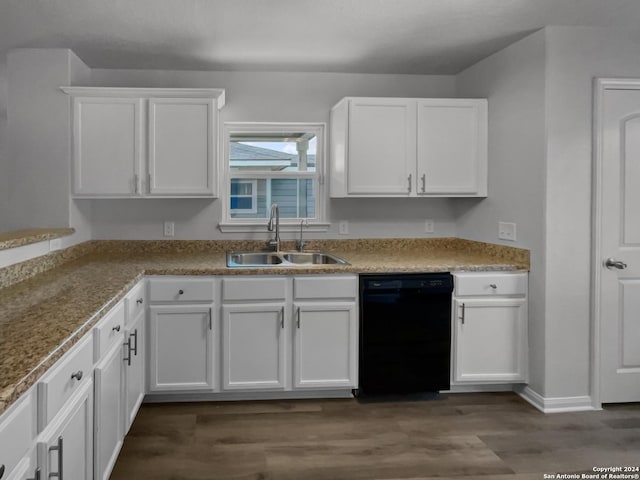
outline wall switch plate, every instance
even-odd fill
[[[504,240],[512,241],[516,241],[516,224],[509,222],[499,222],[498,227],[498,238]]]
[[[53,251],[60,250],[61,248],[61,239],[59,238],[55,238],[57,239],[51,239],[49,242],[49,251]]]
[[[345,235],[349,233],[349,222],[345,220],[339,222],[339,234]]]
[[[434,233],[434,220],[432,219],[426,219],[425,222],[425,233]]]
[[[175,236],[175,227],[174,222],[166,221],[164,223],[164,236],[171,237]]]

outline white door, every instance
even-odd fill
[[[401,99],[360,98],[350,100],[349,108],[347,185],[349,195],[407,196],[415,193],[415,172],[416,156],[415,133],[416,124],[415,101]]]
[[[93,480],[93,382],[88,379],[85,384],[65,405],[52,422],[42,434],[38,443],[38,462],[42,470],[41,479],[53,478],[63,470],[63,480]]]
[[[355,388],[357,384],[357,349],[358,343],[356,307],[354,303],[340,303],[319,302],[315,303],[302,303],[294,304],[294,388],[345,387]]]
[[[517,382],[526,380],[527,350],[526,334],[527,316],[527,299],[502,299],[485,298],[481,299],[455,300],[453,311],[454,333],[454,382]]]
[[[640,402],[640,81],[633,87],[604,89],[602,117],[600,122],[601,142],[601,166],[598,172],[601,180],[601,223],[599,231],[600,249],[600,299],[599,303],[600,333],[600,402]],[[607,268],[605,261],[611,259],[613,264]]]
[[[124,376],[125,380],[124,395],[124,431],[125,435],[129,430],[145,395],[145,364],[144,360],[145,356],[144,342],[145,336],[145,315],[143,310],[130,327],[128,327],[124,337],[128,340],[124,346]]]
[[[74,127],[73,172],[73,194],[81,196],[102,196],[129,197],[140,193],[140,179],[138,175],[141,155],[141,99],[131,98],[75,97],[74,102]]]
[[[105,356],[94,369],[95,383],[94,439],[95,453],[94,463],[95,467],[95,479],[100,480],[108,479],[121,448],[124,436],[122,426],[123,407],[122,396],[123,367],[121,346],[118,342]]]
[[[205,195],[209,196],[213,194],[214,146],[214,137],[217,127],[215,123],[215,101],[209,98],[197,99],[151,98],[149,102],[149,191],[150,195]]]
[[[214,386],[213,333],[213,305],[186,306],[178,305],[150,306],[150,354],[149,387],[152,392],[169,391],[212,390]]]
[[[285,303],[273,303],[275,304],[223,305],[223,340],[222,344],[223,356],[223,386],[224,390],[255,389],[285,389],[286,340],[289,329],[285,317]]]
[[[487,174],[487,101],[483,99],[426,99],[418,101],[417,114],[417,194],[457,196],[486,196]]]

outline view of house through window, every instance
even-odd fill
[[[316,168],[317,134],[310,131],[266,132],[262,131],[250,132],[230,132],[228,150],[229,194],[228,203],[230,219],[264,219],[269,217],[270,208],[273,203],[278,204],[281,218],[313,219],[317,217],[316,213],[318,173]]]

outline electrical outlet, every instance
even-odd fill
[[[171,237],[175,236],[175,227],[174,222],[166,221],[164,223],[164,236]]]
[[[51,239],[49,242],[49,251],[53,251],[60,250],[61,248],[61,239],[59,238],[55,238],[57,239]]]
[[[339,222],[339,234],[345,235],[349,233],[349,222],[345,220]]]
[[[425,233],[434,233],[434,220],[432,219],[426,219],[425,222]]]
[[[499,222],[498,227],[498,238],[504,240],[512,241],[516,241],[516,224],[509,222]]]

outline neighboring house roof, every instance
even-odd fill
[[[239,169],[251,169],[253,170],[257,168],[273,170],[284,170],[298,165],[298,155],[275,150],[264,148],[237,142],[230,142],[230,166]],[[315,165],[315,155],[308,155],[307,160],[307,165]]]

